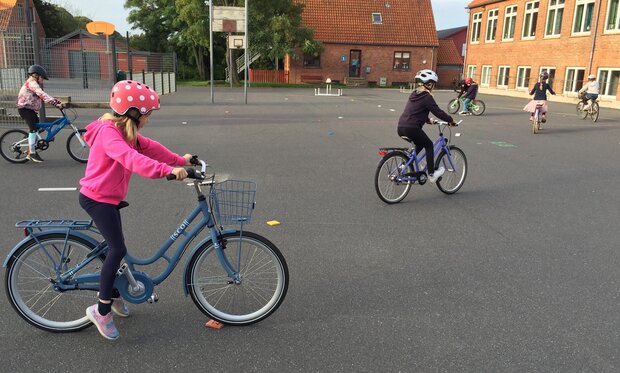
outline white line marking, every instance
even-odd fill
[[[38,188],[38,191],[44,192],[53,191],[75,191],[78,189],[75,187],[62,187],[58,188]]]

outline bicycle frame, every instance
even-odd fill
[[[235,282],[240,282],[239,276],[240,268],[236,268],[225,256],[218,238],[223,234],[243,231],[243,224],[240,229],[220,229],[213,219],[210,203],[200,189],[199,183],[195,180],[194,184],[198,194],[198,205],[185,218],[152,257],[142,259],[128,254],[123,258],[129,271],[125,270],[126,276],[117,275],[114,286],[120,292],[124,299],[132,303],[141,303],[150,299],[155,286],[163,282],[173,271],[190,244],[201,232],[207,226],[210,231],[210,236],[204,239],[194,247],[192,254],[208,241],[212,241],[218,258],[230,278]],[[92,273],[74,276],[94,260],[106,254],[109,247],[105,241],[98,242],[93,238],[85,234],[80,233],[79,230],[87,230],[100,235],[99,231],[92,226],[92,221],[68,221],[72,224],[61,230],[47,230],[44,225],[35,225],[25,228],[28,235],[22,243],[32,239],[39,243],[38,236],[53,233],[60,233],[65,234],[65,242],[60,258],[66,257],[65,252],[71,249],[66,243],[69,236],[73,235],[97,245],[84,260],[65,272],[61,267],[67,263],[55,263],[54,256],[47,252],[45,247],[41,245],[41,249],[54,265],[56,273],[53,279],[55,289],[59,291],[78,290],[86,290],[99,291],[100,273]],[[162,258],[169,263],[160,273],[153,277],[135,269],[136,265],[144,266],[152,264]],[[172,256],[166,256],[167,251],[178,241],[181,236],[185,236],[180,242]],[[11,253],[3,265],[6,266],[13,253]],[[58,228],[63,225],[59,223],[50,227]],[[185,294],[188,295],[188,289],[184,287]],[[130,287],[134,290],[137,294],[132,294]],[[143,287],[135,289],[135,284]],[[191,224],[198,222],[190,229]],[[42,232],[34,232],[35,228]],[[16,247],[22,246],[20,242]]]
[[[409,159],[402,169],[405,170],[413,163],[416,172],[426,172],[427,166],[420,170],[420,162],[426,158],[425,150],[421,150],[420,154],[416,154],[415,145],[411,150],[407,152]],[[446,152],[451,167],[454,168],[454,164],[453,164],[447,141],[440,127],[439,137],[434,143],[434,154],[437,155],[442,150]],[[398,170],[393,170],[396,172],[395,179],[398,181],[402,182],[415,181],[419,178],[415,176],[400,176],[400,170],[396,169]]]
[[[70,122],[63,110],[61,117],[52,122],[40,122],[36,124],[39,131],[37,134],[37,138],[40,140],[44,140],[48,143],[54,140],[55,136],[64,128],[68,125],[70,125],[72,129],[76,134],[79,133],[78,129]],[[25,139],[20,142],[20,147],[27,147],[29,142]],[[82,146],[87,146],[81,135],[77,137]],[[48,133],[44,139],[40,134],[41,131],[45,131]]]

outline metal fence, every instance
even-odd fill
[[[111,86],[120,78],[132,79],[149,85],[161,95],[176,92],[176,55],[172,53],[165,54],[135,51],[127,48],[126,41],[92,35],[82,30],[77,30],[59,39],[39,39],[32,33],[30,28],[14,28],[0,33],[0,126],[22,126],[23,122],[17,113],[15,106],[18,92],[27,77],[27,68],[37,61],[46,68],[50,79],[45,81],[43,89],[49,94],[62,100],[83,105],[87,103],[107,103]]]

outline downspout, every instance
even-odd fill
[[[471,14],[470,9],[466,7],[468,14],[468,21],[466,37],[465,50],[465,54],[463,57],[463,65],[461,75],[461,79],[465,77],[465,73],[467,64],[468,49],[470,40],[471,22]],[[474,78],[477,82],[478,78],[474,76]]]
[[[600,16],[601,5],[601,1],[598,1],[597,11],[596,15],[594,31],[591,48],[589,60],[588,65],[588,74],[591,74],[592,64],[595,50],[595,46],[597,37],[599,20]]]

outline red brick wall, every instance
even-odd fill
[[[434,69],[436,65],[436,47],[414,47],[388,46],[329,44],[324,44],[325,48],[321,56],[321,68],[303,68],[303,58],[288,60],[289,77],[290,83],[301,83],[301,75],[321,75],[323,79],[329,78],[333,81],[338,81],[342,83],[348,74],[350,50],[355,49],[362,51],[360,77],[372,82],[379,84],[380,77],[386,77],[388,86],[400,82],[411,82],[416,72],[421,69],[428,68]],[[407,51],[411,53],[410,66],[408,71],[393,70],[394,56],[395,51]],[[367,65],[371,69],[369,74],[365,73]],[[342,55],[346,56],[346,62],[341,60]]]
[[[509,0],[471,9],[469,29],[472,30],[472,21],[473,13],[483,12],[479,44],[469,44],[465,64],[465,72],[469,65],[476,65],[476,79],[480,81],[483,65],[492,65],[492,71],[489,89],[497,88],[498,66],[503,65],[511,66],[508,90],[515,90],[518,66],[530,66],[532,72],[528,87],[532,87],[536,81],[540,68],[546,66],[555,67],[556,73],[554,88],[558,94],[562,94],[567,67],[576,67],[585,68],[585,75],[597,73],[599,68],[620,68],[620,33],[603,34],[606,19],[609,0],[600,0],[600,16],[597,30],[594,30],[599,1],[595,2],[591,33],[583,36],[571,36],[576,0],[566,0],[560,37],[545,37],[548,8],[548,1],[540,0],[535,40],[522,40],[521,36],[524,22],[525,4],[531,0]],[[514,41],[502,41],[502,36],[506,6],[518,5]],[[488,11],[494,9],[499,9],[496,38],[495,42],[487,43],[485,39]],[[593,36],[596,32],[597,40],[591,68],[588,72]],[[620,96],[620,88],[616,94],[616,101]]]

